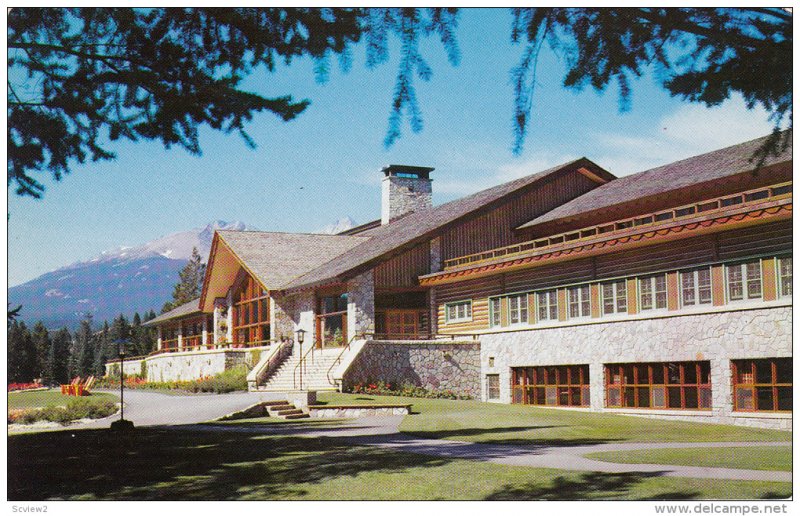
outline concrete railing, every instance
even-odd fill
[[[288,356],[292,354],[293,344],[293,340],[286,340],[270,347],[268,351],[260,359],[247,376],[248,390],[255,390],[259,384],[263,384],[278,368]]]

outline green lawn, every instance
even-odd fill
[[[776,471],[792,471],[792,452],[791,447],[765,447],[705,448],[701,450],[689,448],[673,449],[638,450],[619,452],[608,452],[588,454],[587,457],[609,462],[639,464],[658,464],[681,465],[704,467],[716,467]]]
[[[591,500],[606,499],[733,499],[786,498],[792,495],[790,483],[779,483],[670,478],[644,474],[609,474],[572,472],[509,466],[404,453],[376,447],[356,446],[336,439],[271,436],[225,432],[174,429],[138,428],[131,434],[119,435],[106,430],[78,430],[10,436],[8,440],[8,499],[13,500],[95,500],[237,500],[318,499],[329,500],[358,499],[478,499]]]
[[[546,444],[579,445],[617,442],[790,441],[792,433],[772,430],[666,420],[650,419],[618,415],[479,402],[331,393],[319,393],[319,402],[333,404],[382,403],[412,403],[413,414],[405,418],[400,427],[401,431],[422,437],[502,444]]]
[[[53,389],[44,391],[18,392],[8,393],[8,409],[39,408],[49,406],[65,406],[70,399],[75,399],[73,397],[62,395],[59,389]],[[114,394],[93,392],[89,398],[99,400],[106,399],[116,401],[120,398]]]

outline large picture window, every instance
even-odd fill
[[[347,329],[347,320],[348,298],[346,293],[331,295],[318,298],[318,314],[316,317],[316,340],[315,344],[317,348],[336,348],[344,346],[348,342]]]
[[[734,394],[734,411],[792,411],[792,358],[772,358],[770,359],[736,360],[732,361],[732,366]]]
[[[234,292],[233,298],[234,302],[233,309],[233,342],[235,347],[264,345],[270,338],[269,298],[268,294],[255,279],[247,274],[240,282]]]
[[[625,280],[621,280],[613,282],[603,283],[602,288],[603,315],[623,314],[627,313],[627,293]]]
[[[590,305],[590,285],[583,285],[581,286],[572,287],[568,289],[568,299],[569,309],[568,314],[570,319],[587,318],[591,316]]]
[[[738,301],[754,299],[761,299],[762,295],[761,272],[761,260],[754,260],[756,261],[726,265],[726,277],[728,301]]]
[[[606,394],[606,406],[610,408],[623,408],[711,410],[712,396],[710,376],[710,362],[635,363],[629,364],[610,364],[605,366]]]
[[[513,403],[550,406],[569,406],[584,407],[590,404],[589,365],[568,365],[566,366],[519,367],[512,368],[513,396]]]
[[[663,310],[667,308],[667,290],[666,273],[640,278],[639,279],[639,311],[654,310]]]
[[[681,302],[682,306],[693,306],[713,303],[712,302],[711,269],[706,267],[693,270],[685,271],[680,272],[681,298]]]
[[[558,321],[558,313],[557,290],[549,290],[536,293],[537,311],[537,318],[539,322],[548,321]]]

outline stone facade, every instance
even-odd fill
[[[380,381],[403,384],[407,383],[435,391],[444,391],[449,390],[457,394],[479,398],[481,393],[480,376],[480,366],[481,344],[475,341],[459,342],[419,341],[368,341],[362,350],[344,374],[343,381],[345,386],[371,381]]]
[[[592,410],[607,410],[651,417],[659,416],[752,426],[791,429],[791,414],[745,414],[732,412],[731,359],[792,357],[792,306],[717,311],[710,313],[641,318],[481,335],[481,362],[484,374],[500,374],[500,402],[511,403],[511,367],[569,365],[588,364],[590,369],[590,394]],[[698,361],[710,361],[713,409],[709,411],[658,411],[643,409],[604,409],[604,363]],[[481,398],[487,399],[485,384]]]
[[[145,360],[139,359],[129,360],[124,362],[124,374],[127,376],[131,376],[140,375],[142,372],[142,364]],[[105,363],[105,375],[107,376],[112,375],[118,378],[119,372],[119,361]]]
[[[374,289],[374,279],[373,270],[367,272],[355,277],[347,283],[348,295],[347,330],[348,340],[354,336],[367,333],[371,334],[375,332]]]
[[[205,350],[201,351],[169,353],[151,356],[146,359],[147,380],[156,382],[169,381],[184,381],[195,380],[203,377],[216,375],[226,370],[242,365],[254,366],[254,353],[259,352],[266,348],[250,348],[243,349]]]
[[[391,175],[383,178],[382,185],[382,211],[381,218],[382,224],[386,224],[399,217],[432,206],[432,187],[431,180],[427,178],[414,178]]]

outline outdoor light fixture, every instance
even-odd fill
[[[302,329],[298,329],[296,332],[297,336],[297,341],[299,345],[300,366],[299,367],[299,387],[301,391],[303,388],[303,371],[304,367],[303,363],[304,357],[302,349],[304,338],[306,331]]]
[[[120,406],[121,410],[120,415],[120,420],[112,422],[110,428],[119,431],[131,430],[134,426],[132,422],[124,419],[124,360],[126,353],[126,340],[120,339],[116,341],[118,353],[120,361]]]

